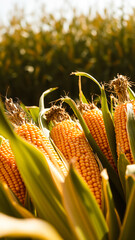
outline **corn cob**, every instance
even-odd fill
[[[16,164],[14,156],[9,144],[9,142],[3,138],[2,139],[2,143],[0,147],[0,181],[1,181],[5,182],[22,204],[24,204],[26,190],[23,182],[17,167]]]
[[[86,182],[93,193],[97,201],[101,208],[101,180],[100,171],[93,152],[88,142],[85,137],[84,132],[78,127],[77,123],[74,122],[70,120],[70,119],[67,115],[62,108],[54,106],[45,114],[48,120],[48,121],[52,121],[54,125],[51,130],[50,134],[52,139],[56,145],[62,153],[67,160],[68,161],[72,160],[70,159],[75,159],[74,165],[77,170]],[[62,116],[63,113],[63,118]]]
[[[133,163],[133,157],[131,153],[130,145],[129,143],[127,130],[126,126],[127,120],[127,113],[126,115],[127,109],[127,103],[131,103],[133,107],[134,113],[135,111],[135,101],[130,101],[127,89],[129,85],[130,85],[126,76],[120,75],[118,73],[117,78],[114,78],[110,83],[110,88],[114,88],[114,90],[116,94],[118,97],[118,104],[115,108],[114,115],[115,131],[116,135],[117,153],[119,157],[120,152],[123,152],[126,156],[130,163]]]
[[[65,177],[66,173],[67,175],[67,170],[65,166],[56,153],[48,138],[44,135],[43,134],[39,128],[35,125],[31,123],[21,124],[23,125],[16,127],[16,129],[15,130],[18,135],[22,137],[30,143],[37,147],[39,150],[43,152],[45,156],[48,160],[48,161],[52,161],[55,166],[57,167],[59,166],[61,170]]]
[[[103,118],[102,111],[93,104],[94,103],[88,104],[80,103],[80,107],[79,105],[80,110],[82,113],[84,119],[91,133],[91,134],[95,140],[97,144],[108,160],[108,161],[115,170],[116,168],[116,166],[111,152],[107,137],[104,123]]]
[[[11,98],[10,99],[6,99],[5,105],[8,112],[7,113],[9,118],[12,123],[13,125],[14,123],[16,133],[24,139],[38,148],[38,150],[42,151],[48,161],[50,161],[57,167],[55,168],[59,168],[60,172],[65,176],[67,174],[68,170],[66,166],[64,164],[60,159],[54,149],[50,141],[34,123],[29,122],[29,120],[25,113],[18,103],[15,104]]]

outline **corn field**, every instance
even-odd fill
[[[30,23],[26,20],[24,11],[15,10],[15,15],[11,15],[9,23],[7,26],[0,25],[0,80],[1,84],[0,88],[0,92],[4,97],[8,92],[8,96],[19,97],[27,105],[37,105],[41,93],[46,89],[56,86],[59,88],[57,92],[54,92],[54,100],[63,94],[65,90],[74,99],[78,97],[77,84],[76,78],[69,75],[73,71],[81,71],[88,72],[96,78],[101,83],[106,83],[119,73],[130,77],[134,82],[135,72],[134,68],[135,56],[135,19],[134,8],[132,13],[125,17],[121,9],[120,17],[116,17],[115,13],[109,14],[106,10],[103,16],[98,13],[93,18],[90,12],[87,16],[79,15],[73,9],[73,17],[69,22],[64,16],[58,19],[44,10],[39,18],[37,22]],[[92,82],[90,86],[86,78],[83,82],[83,87],[86,97],[90,98],[90,94],[96,95],[101,93],[99,90]],[[53,99],[47,96],[47,103]]]

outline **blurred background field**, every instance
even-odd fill
[[[51,87],[58,87],[57,91],[47,97],[47,103],[58,98],[62,95],[67,94],[74,99],[78,97],[78,84],[77,77],[69,75],[76,70],[86,72],[92,75],[99,81],[103,83],[107,83],[117,75],[117,73],[127,75],[134,84],[135,81],[135,8],[130,8],[130,11],[125,11],[126,8],[123,1],[121,1],[119,7],[109,3],[106,7],[99,10],[97,5],[93,1],[93,6],[87,6],[85,11],[78,10],[77,6],[71,5],[69,0],[65,5],[61,5],[65,2],[60,0],[61,6],[58,10],[57,2],[55,7],[53,0],[53,8],[48,10],[47,5],[38,5],[37,10],[27,12],[23,4],[20,5],[18,0],[18,4],[12,7],[12,11],[8,12],[7,17],[1,17],[0,21],[0,94],[3,96],[7,95],[14,98],[18,97],[26,105],[38,105],[39,98],[43,91]],[[95,96],[99,94],[98,90],[95,85],[85,78],[83,78],[82,85],[83,90],[87,98],[91,100],[91,95]]]

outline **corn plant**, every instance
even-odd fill
[[[49,157],[40,149],[39,144],[43,145],[43,140],[38,142],[38,147],[32,142],[18,134],[12,120],[4,110],[3,104],[0,105],[0,150],[3,143],[7,138],[13,153],[16,165],[26,189],[25,201],[21,203],[17,195],[4,180],[0,182],[0,238],[5,239],[11,238],[16,239],[22,238],[29,239],[55,239],[102,240],[117,239],[119,240],[134,239],[135,189],[135,164],[130,162],[122,150],[117,158],[114,120],[108,106],[104,87],[99,85],[94,78],[87,74],[77,72],[76,75],[86,76],[95,81],[99,86],[101,93],[101,106],[107,137],[114,161],[118,169],[114,169],[92,135],[85,121],[81,112],[74,101],[67,96],[61,100],[70,106],[79,122],[77,127],[85,136],[98,164],[101,173],[102,191],[102,205],[99,204],[91,189],[78,170],[74,163],[75,159],[66,160],[66,155],[58,148],[57,143],[51,137],[51,130],[55,126],[52,121],[48,122],[46,116],[50,109],[44,107],[44,99],[46,95],[56,89],[50,89],[46,91],[41,95],[39,103],[39,108],[22,106],[33,122],[37,123],[37,128],[47,137],[54,148],[52,151],[46,144],[45,149],[49,152]],[[127,105],[127,127],[128,137],[132,155],[134,160],[134,127],[135,123],[133,105],[129,102]],[[56,159],[58,159],[67,171],[64,175],[60,168]],[[81,90],[81,101],[86,102],[86,99]],[[133,93],[129,87],[130,98],[135,98]],[[32,138],[35,139],[34,130],[32,130]],[[5,177],[7,176],[8,168],[6,168]],[[13,163],[9,157],[9,164]],[[78,143],[76,149],[80,148]],[[56,152],[53,154],[54,149]]]

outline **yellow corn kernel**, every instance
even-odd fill
[[[115,170],[116,168],[116,166],[111,152],[107,137],[105,127],[101,110],[96,107],[92,109],[87,111],[85,111],[84,115],[83,113],[83,117],[91,133],[97,144],[108,160],[108,161]]]
[[[9,142],[3,138],[2,141],[2,143],[0,147],[0,181],[1,181],[5,182],[22,204],[24,204],[26,190],[23,182],[17,167],[16,164],[14,156],[9,144]]]
[[[54,165],[60,167],[61,170],[64,175],[68,174],[67,173],[67,169],[64,164],[60,159],[56,153],[52,145],[49,140],[36,125],[30,123],[26,123],[16,127],[15,130],[18,135],[22,137],[30,143],[31,143],[36,146],[39,150],[43,152],[45,156],[49,161],[53,162]]]
[[[117,153],[119,157],[119,155],[121,151],[125,154],[127,158],[130,162],[131,163],[133,163],[133,157],[131,153],[130,145],[129,144],[128,135],[126,127],[127,121],[127,114],[126,116],[127,108],[127,103],[130,103],[128,102],[124,102],[126,103],[119,104],[116,108],[114,114],[115,131],[116,135]],[[135,102],[133,101],[131,101],[133,108],[135,114]]]
[[[101,180],[100,171],[97,163],[91,148],[84,134],[79,128],[76,123],[70,120],[65,120],[63,121],[58,123],[52,128],[51,133],[51,137],[56,145],[62,153],[67,160],[68,161],[69,161],[74,158],[75,159],[75,163],[74,164],[76,168],[80,174],[87,183],[89,187],[93,193],[97,201],[101,208]]]

